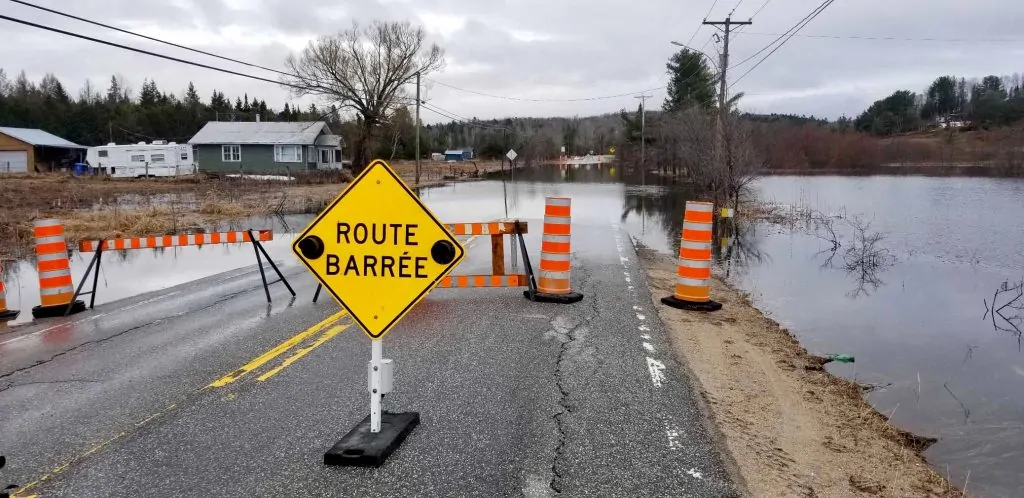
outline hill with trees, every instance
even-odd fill
[[[855,120],[856,129],[865,132],[885,136],[950,125],[959,128],[978,129],[990,129],[1014,124],[1024,119],[1024,83],[1020,74],[1004,76],[989,75],[979,80],[952,76],[941,76],[935,79],[923,93],[915,93],[909,90],[898,90],[886,98],[876,101]]]

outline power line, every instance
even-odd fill
[[[476,95],[492,98],[515,101],[528,102],[545,102],[552,103],[577,102],[603,100],[633,96],[645,92],[660,90],[666,88],[665,86],[618,94],[601,96],[579,98],[561,99],[540,99],[498,95],[462,88],[427,77],[422,78],[445,87],[455,90]]]
[[[200,63],[181,59],[94,38],[54,28],[0,15],[0,19],[2,19],[99,43],[139,53],[216,71],[302,90],[312,90],[312,88],[237,72]],[[295,78],[300,78],[295,74],[232,58],[174,43],[77,16],[36,5],[20,0],[9,0],[13,2],[55,14],[159,43],[181,49],[259,69]],[[406,100],[412,102],[411,98]]]
[[[758,15],[761,11],[765,9],[765,7],[773,0],[765,0],[765,1],[754,13],[751,17],[751,19],[752,19]]]
[[[704,25],[700,23],[691,36],[688,40],[686,44],[690,45],[697,34]],[[714,0],[714,1],[706,13],[703,17],[703,20],[706,20],[711,13],[718,2],[718,0]]]
[[[730,12],[729,17],[731,17],[735,12],[742,4],[744,0],[739,0],[732,10]]]
[[[21,0],[9,0],[12,2],[61,16],[119,32],[151,41],[200,54],[262,70],[268,71],[288,76],[295,77],[296,75],[286,72],[212,53],[152,37],[96,21],[37,5]]]
[[[498,130],[503,130],[515,134],[515,130],[507,127],[501,126],[487,125],[474,122],[451,111],[445,110],[432,104],[425,103],[421,103],[423,108],[441,116],[466,125],[485,129]]]
[[[946,38],[910,38],[904,37],[882,36],[875,37],[871,36],[841,35],[825,35],[799,34],[794,36],[802,38],[807,38],[849,40],[888,41],[931,42],[966,43],[1024,43],[1024,39],[968,39]],[[749,35],[782,36],[777,33],[754,32],[746,31],[743,33]]]
[[[825,0],[822,5],[820,5],[810,13],[791,27],[785,32],[781,34],[774,40],[761,49],[742,61],[736,63],[733,67],[739,66],[753,59],[770,48],[788,35],[797,31],[814,16],[817,15],[815,13],[820,11],[825,3],[830,3],[829,0]]]
[[[3,15],[0,15],[0,19],[29,26],[32,27],[98,43],[138,53],[193,66],[251,79],[302,90],[310,90],[310,88],[281,81],[277,81],[204,64],[161,54],[108,41],[39,24]]]
[[[836,0],[825,0],[812,14],[803,24],[796,28],[792,35],[791,35],[780,43],[769,53],[729,85],[730,89],[747,75],[758,67],[779,49],[804,27],[812,21],[833,3]]]

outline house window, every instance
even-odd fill
[[[108,152],[110,151],[105,150],[101,150],[99,151],[98,152],[98,157],[108,157]]]
[[[340,149],[334,151],[334,162],[337,163],[342,163],[342,152]]]
[[[145,162],[145,155],[131,155],[131,159],[130,157],[131,162]]]
[[[152,154],[150,160],[153,163],[160,163],[165,162],[165,155],[163,154]]]
[[[240,145],[222,145],[222,162],[241,162],[241,149]]]
[[[275,162],[292,163],[297,163],[302,162],[302,146],[296,145],[275,145]]]
[[[321,149],[320,152],[320,163],[325,164],[329,163],[330,161],[330,151],[325,149]]]
[[[187,161],[188,159],[188,153],[186,152],[181,152],[180,155],[180,159],[183,161]]]

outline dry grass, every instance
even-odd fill
[[[292,174],[293,181],[258,180],[245,178],[214,178],[203,175],[169,178],[139,179],[113,179],[102,177],[75,177],[64,174],[13,174],[0,176],[0,259],[15,259],[31,253],[33,246],[32,222],[39,219],[58,218],[63,221],[70,245],[78,240],[179,233],[197,230],[221,222],[275,214],[317,213],[339,194],[352,178],[351,171],[304,171]],[[500,169],[500,162],[462,163],[453,164],[424,161],[419,187],[450,181],[476,178],[483,173]],[[414,186],[415,162],[398,160],[392,166],[410,186]]]

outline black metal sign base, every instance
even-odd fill
[[[373,434],[370,429],[370,415],[365,418],[328,451],[324,454],[324,463],[328,465],[374,467],[379,467],[404,440],[419,423],[419,412],[393,413],[384,411],[381,416],[381,431]]]
[[[531,300],[531,301],[544,303],[571,304],[579,302],[585,297],[580,293],[576,292],[572,292],[568,294],[550,294],[538,292],[531,292],[528,290],[524,292],[524,297]]]
[[[677,299],[674,295],[660,299],[662,303],[671,307],[683,310],[691,311],[712,312],[722,309],[722,304],[714,301],[700,302],[694,302]]]
[[[85,302],[79,300],[75,300],[70,303],[66,304],[50,306],[37,306],[32,308],[32,313],[33,317],[38,319],[43,318],[49,318],[60,317],[82,312],[86,310]]]

